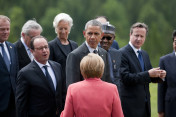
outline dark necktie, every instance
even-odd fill
[[[51,77],[48,71],[47,66],[46,64],[45,66],[43,66],[45,70],[45,74],[48,81],[50,85],[54,92],[55,90],[54,85]]]
[[[96,49],[92,52],[96,54],[99,52],[96,50]]]
[[[108,55],[108,60],[109,66],[110,70],[109,68],[110,72],[110,77],[113,83],[114,79],[113,72],[113,70],[111,57],[109,52],[107,53]]]
[[[5,51],[4,46],[5,45],[1,44],[0,45],[2,49],[2,53],[4,61],[7,67],[8,71],[10,71],[10,62],[8,58],[7,53]]]
[[[138,59],[140,63],[140,64],[143,72],[144,70],[144,63],[141,51],[138,50],[137,53],[138,51]]]

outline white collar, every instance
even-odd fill
[[[88,45],[87,41],[85,41],[86,45],[87,46],[90,53],[93,53],[94,50],[97,50],[98,52],[98,47],[97,45],[96,49],[92,48]]]

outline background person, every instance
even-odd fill
[[[97,16],[95,19],[101,23],[104,24],[109,24],[109,21],[107,17],[105,16]],[[115,40],[115,36],[114,34],[114,39],[112,45],[111,43],[111,47],[112,47],[118,50],[119,48],[118,42]]]
[[[120,51],[113,48],[111,46],[115,37],[115,27],[113,25],[109,24],[103,24],[102,26],[102,30],[104,34],[104,35],[100,41],[100,46],[107,51],[109,59],[110,74],[111,78],[113,82],[113,83],[117,85],[118,89],[120,88],[120,82],[119,84],[120,76],[119,71],[121,60],[121,53]]]
[[[123,113],[122,111],[120,99],[118,94],[117,87],[113,84],[102,81],[101,78],[103,74],[104,70],[104,62],[102,58],[98,55],[93,53],[90,53],[82,59],[80,65],[81,72],[85,80],[80,82],[75,83],[70,85],[68,88],[65,106],[64,110],[61,115],[61,117],[73,117],[77,116],[92,117],[123,117]]]
[[[175,95],[176,89],[176,71],[175,73],[176,65],[176,30],[174,30],[172,35],[173,43],[173,48],[174,52],[171,53],[161,57],[160,60],[159,64],[160,68],[166,71],[167,73],[167,74],[163,83],[159,83],[158,86],[158,111],[159,117],[175,117],[176,115],[175,111],[176,103],[176,93]]]
[[[30,51],[30,42],[32,38],[41,34],[43,29],[42,28],[36,21],[32,20],[29,20],[23,25],[21,33],[21,37],[18,41],[14,43],[17,49],[18,55],[19,69],[20,69],[27,65],[32,61],[33,61],[33,57],[34,58],[31,52]]]
[[[93,52],[101,56],[104,61],[105,65],[105,71],[102,77],[102,79],[103,81],[112,82],[110,78],[109,71],[108,59],[107,52],[103,49],[99,47],[98,46],[98,45],[100,41],[103,36],[103,33],[101,27],[102,26],[101,23],[95,20],[91,20],[87,22],[85,26],[85,30],[83,32],[84,37],[86,40],[85,42],[76,49],[74,50],[68,55],[66,63],[66,84],[67,88],[70,84],[80,81],[81,81],[84,79],[82,75],[81,76],[80,67],[80,63],[81,59],[89,53],[93,53]]]
[[[15,96],[14,98],[16,87],[16,79],[19,65],[18,67],[18,65],[17,54],[16,49],[13,44],[12,44],[7,41],[9,37],[10,31],[10,20],[7,16],[1,15],[0,16],[0,117],[15,117]]]
[[[147,34],[148,30],[148,26],[147,25],[143,23],[137,22],[131,26],[130,33],[130,39],[129,44],[119,50],[122,52],[121,64],[120,67],[121,77],[120,88],[120,92],[122,107],[124,114],[125,117],[150,117],[151,115],[150,102],[149,83],[152,82],[157,82],[162,81],[162,79],[166,77],[166,72],[165,70],[161,70],[158,68],[152,68],[149,57],[146,51],[142,50],[141,48],[145,41]]]
[[[53,22],[53,26],[55,29],[55,31],[57,35],[57,37],[53,40],[49,42],[50,51],[50,55],[49,59],[57,62],[61,64],[63,71],[64,79],[67,79],[64,77],[66,77],[65,73],[66,61],[68,54],[72,51],[78,47],[77,43],[73,41],[68,39],[69,34],[71,30],[72,25],[73,27],[73,21],[72,19],[69,15],[64,13],[59,13],[61,14],[56,15],[56,17],[55,17]]]
[[[62,70],[60,64],[56,62],[48,60],[50,52],[49,50],[48,43],[45,37],[41,36],[37,36],[33,38],[32,38],[30,46],[34,59],[32,62],[20,70],[18,74],[16,93],[16,101],[17,113],[17,117],[54,117],[59,116],[64,107],[65,91],[65,89],[64,80],[62,76]]]

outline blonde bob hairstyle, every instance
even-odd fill
[[[82,59],[80,63],[80,67],[81,73],[85,79],[90,78],[101,78],[103,74],[104,70],[104,62],[102,58],[98,55],[93,53],[90,53]]]

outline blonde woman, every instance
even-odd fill
[[[61,115],[61,117],[124,117],[121,106],[121,104],[119,96],[117,89],[117,87],[113,84],[105,82],[100,79],[102,77],[104,70],[104,62],[100,56],[96,54],[92,53],[90,53],[82,59],[80,65],[81,74],[82,74],[85,80],[69,85],[67,93],[66,101],[64,110]]]

